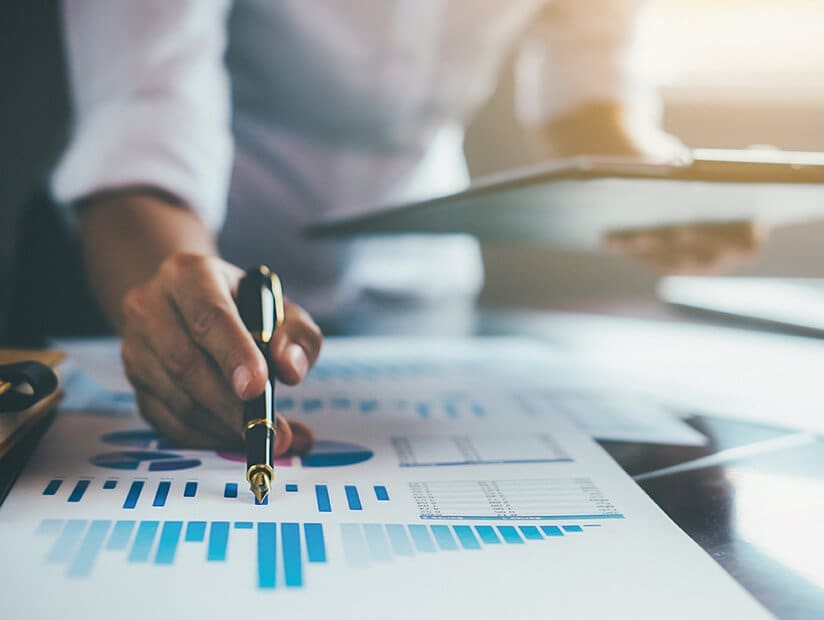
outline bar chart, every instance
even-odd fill
[[[342,392],[323,396],[309,396],[297,397],[283,396],[278,398],[278,410],[285,415],[341,414],[346,413],[368,416],[388,415],[411,416],[424,420],[437,419],[449,419],[482,418],[488,414],[488,407],[468,394],[454,394],[446,393],[437,399],[397,398],[373,398],[353,397]]]
[[[568,462],[573,461],[548,434],[522,435],[507,435],[499,434],[467,434],[442,436],[392,437],[391,442],[398,457],[400,467],[419,467],[494,464],[514,464]]]

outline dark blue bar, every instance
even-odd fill
[[[63,530],[58,538],[56,539],[47,559],[48,563],[61,563],[68,562],[75,550],[87,525],[87,521],[83,520],[70,520],[66,522]]]
[[[89,485],[90,480],[79,480],[76,484],[67,501],[75,503],[80,501]]]
[[[205,539],[206,523],[205,521],[194,521],[187,524],[185,539],[186,542],[201,542]]]
[[[331,507],[327,485],[315,485],[316,499],[319,512],[331,512]]]
[[[106,550],[125,550],[128,546],[131,536],[133,530],[135,525],[135,521],[128,520],[130,521],[117,521],[106,546]]]
[[[226,561],[229,530],[229,522],[219,521],[211,522],[208,545],[207,561]]]
[[[296,484],[286,484],[285,487],[285,491],[288,492],[297,492],[298,490],[298,485]]]
[[[435,552],[435,547],[427,529],[424,525],[409,525],[409,531],[416,549],[420,552]]]
[[[563,536],[563,533],[559,527],[555,525],[542,525],[541,528],[545,535],[549,537]]]
[[[185,483],[184,492],[184,497],[195,497],[197,493],[198,483],[193,481]]]
[[[345,492],[348,504],[350,510],[357,511],[362,510],[362,506],[360,498],[358,492],[357,487],[352,485],[345,485]]]
[[[308,561],[312,563],[319,563],[326,562],[326,553],[322,525],[319,523],[304,523],[304,532],[308,555]]]
[[[173,564],[183,524],[179,521],[166,521],[163,525],[157,551],[155,558],[155,564],[164,565],[169,565]]]
[[[237,529],[253,529],[253,523],[249,521],[238,521],[233,525]]]
[[[117,480],[106,480],[103,485],[103,488],[107,490],[115,489],[117,485]]]
[[[55,495],[59,489],[63,481],[59,479],[54,479],[49,482],[43,491],[43,495]]]
[[[454,526],[453,528],[461,544],[464,549],[480,549],[481,547],[470,526]]]
[[[131,550],[128,556],[127,561],[131,563],[142,563],[148,561],[155,535],[159,525],[159,521],[142,521],[139,525]]]
[[[281,528],[282,550],[284,565],[284,571],[285,583],[287,587],[302,587],[302,568],[299,525],[296,523],[282,523]]]
[[[260,588],[270,589],[274,589],[276,584],[276,524],[272,522],[262,522],[258,524],[258,538],[257,542],[258,562],[258,584]]]
[[[269,498],[267,494],[266,496],[264,496],[262,500],[258,500],[256,496],[254,500],[255,505],[268,505],[268,502]]]
[[[498,526],[498,530],[502,537],[505,543],[510,544],[523,544],[523,540],[518,533],[514,526]]]
[[[542,540],[543,537],[537,527],[533,526],[520,526],[519,528],[525,539],[532,540]]]
[[[161,481],[158,486],[153,502],[153,507],[164,507],[170,490],[171,482],[167,481]]]
[[[78,578],[87,577],[91,574],[94,564],[101,549],[112,521],[102,520],[94,520],[91,524],[74,558],[68,568],[67,575],[71,578]]]
[[[493,527],[486,525],[481,525],[474,527],[484,544],[500,544],[500,540]]]
[[[234,483],[226,482],[224,490],[224,498],[237,498],[238,494],[238,484]]]
[[[581,532],[583,531],[581,526],[577,525],[564,525],[562,527],[565,532]]]
[[[123,506],[124,509],[134,509],[138,501],[144,485],[144,481],[133,481]]]
[[[376,485],[374,489],[377,500],[382,501],[389,501],[389,495],[387,490],[385,486],[381,485]]]
[[[431,529],[435,539],[440,549],[445,550],[458,550],[458,546],[448,526],[444,525],[432,525]]]

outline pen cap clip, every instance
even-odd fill
[[[241,318],[254,339],[260,343],[266,344],[270,342],[275,330],[282,325],[284,318],[284,304],[281,285],[278,276],[272,272],[265,266],[261,266],[247,270],[239,285],[237,302]]]

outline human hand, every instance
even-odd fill
[[[233,448],[242,446],[243,402],[262,393],[268,373],[266,363],[240,318],[234,299],[243,271],[221,259],[197,254],[178,253],[165,260],[155,275],[147,282],[128,291],[122,303],[123,329],[122,356],[127,375],[135,389],[140,411],[147,420],[180,446],[202,448]],[[284,324],[275,333],[271,342],[271,355],[279,380],[290,385],[300,382],[318,358],[323,336],[310,316],[298,306],[286,301]],[[312,443],[312,433],[305,425],[278,417],[278,431],[274,454],[307,451]]]

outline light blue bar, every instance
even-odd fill
[[[49,536],[53,536],[58,534],[63,526],[63,520],[53,519],[44,519],[39,525],[35,532],[36,535]]]
[[[229,522],[223,521],[217,521],[211,523],[209,535],[207,557],[207,561],[226,561],[229,530]]]
[[[546,537],[554,537],[563,536],[562,530],[556,525],[544,525],[540,527]]]
[[[142,563],[148,561],[153,544],[155,535],[159,525],[159,521],[141,521],[138,526],[137,532],[130,552],[128,556],[127,561],[131,563]]]
[[[331,512],[331,507],[327,485],[315,485],[316,499],[319,512]]]
[[[197,493],[198,483],[194,481],[186,482],[184,489],[184,497],[195,497]]]
[[[286,484],[285,487],[285,491],[288,492],[298,492],[298,485],[296,484]]]
[[[128,546],[135,523],[133,520],[127,520],[125,521],[116,521],[116,522],[106,546],[106,550],[125,550]]]
[[[581,532],[583,531],[581,526],[579,525],[563,525],[562,527],[565,532]]]
[[[163,525],[157,551],[155,558],[155,564],[164,565],[169,565],[173,564],[183,524],[181,521],[166,521]]]
[[[416,411],[421,418],[425,419],[430,416],[430,410],[428,404],[424,403],[417,403],[415,409]]]
[[[171,482],[167,481],[161,481],[158,486],[153,502],[153,507],[164,507],[170,490]]]
[[[464,549],[480,549],[481,545],[475,536],[470,526],[462,526],[454,526],[453,529],[458,538],[459,541]]]
[[[486,525],[481,525],[477,526],[474,526],[483,543],[488,544],[500,544],[501,542],[493,527]]]
[[[442,525],[432,525],[431,529],[439,548],[447,551],[458,550],[458,546],[448,526]]]
[[[498,526],[497,528],[503,539],[505,543],[510,544],[523,544],[524,542],[521,537],[513,526]]]
[[[90,576],[95,562],[98,555],[103,546],[105,538],[111,525],[111,521],[105,520],[93,520],[74,558],[68,568],[67,575],[71,578],[81,578]]]
[[[43,496],[44,495],[52,496],[56,494],[62,484],[62,479],[53,479],[48,483],[43,492]]]
[[[362,506],[358,491],[356,486],[350,485],[345,485],[344,489],[346,496],[349,509],[353,511],[358,511],[362,510]]]
[[[234,523],[235,530],[236,529],[253,529],[253,523],[249,521],[238,521]]]
[[[458,418],[459,414],[456,405],[452,403],[446,403],[445,407],[448,417],[453,419]]]
[[[537,527],[533,526],[520,526],[519,528],[521,532],[525,539],[530,540],[543,540],[543,537]]]
[[[273,522],[260,522],[258,525],[258,538],[257,542],[258,564],[258,587],[264,589],[274,589],[276,586],[276,524]]]
[[[47,563],[63,563],[68,562],[74,553],[88,522],[85,520],[69,520],[65,524],[60,536],[56,539],[47,559]]]
[[[201,542],[205,539],[206,523],[205,521],[192,521],[187,524],[185,539],[186,542]]]
[[[387,490],[385,486],[381,485],[375,485],[374,488],[375,494],[378,501],[389,501],[389,495]]]
[[[76,503],[80,501],[85,493],[91,481],[87,479],[85,480],[79,480],[76,484],[73,490],[66,501]]]
[[[366,545],[360,525],[356,524],[342,524],[341,529],[344,548],[344,554],[347,562],[350,566],[357,567],[365,567],[369,566],[369,562],[368,549]]]
[[[320,523],[304,523],[304,534],[305,536],[309,562],[314,563],[319,563],[326,562],[326,552],[322,526]]]
[[[138,501],[144,485],[144,481],[133,481],[123,506],[124,509],[134,509]]]
[[[405,527],[399,524],[390,524],[386,526],[387,533],[393,550],[396,555],[406,557],[414,555],[414,552]]]
[[[238,484],[236,483],[226,482],[224,490],[224,498],[237,498],[238,494]]]
[[[417,524],[408,526],[409,531],[416,549],[419,552],[435,552],[435,547],[428,530],[425,526]]]
[[[365,524],[363,527],[367,543],[372,559],[377,562],[389,562],[392,558],[392,554],[382,525],[376,524]]]
[[[303,585],[302,578],[302,562],[300,540],[300,529],[298,523],[281,523],[281,533],[282,551],[284,566],[284,579],[287,587],[300,587]]]

